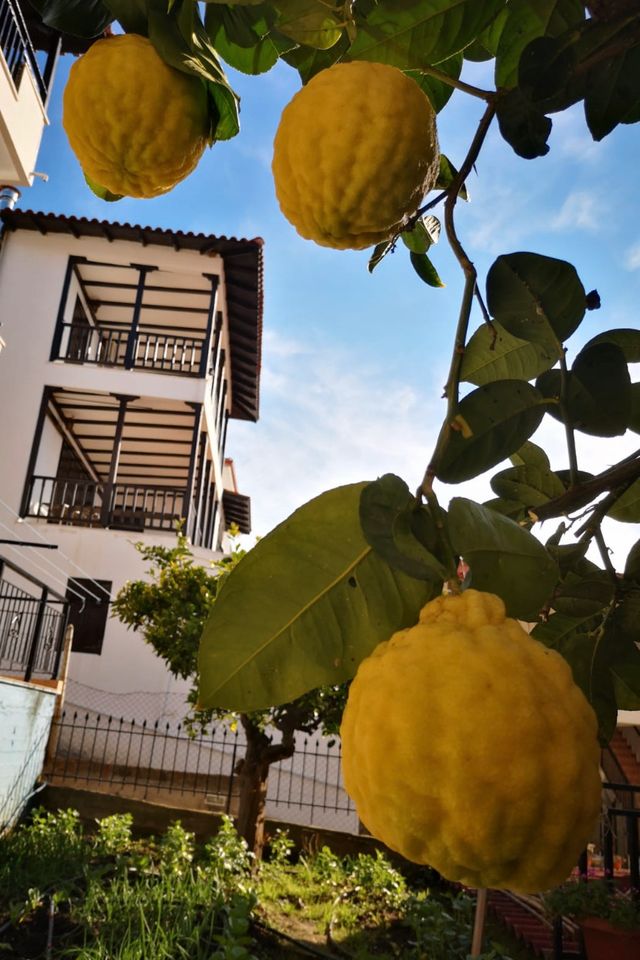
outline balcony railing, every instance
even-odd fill
[[[153,530],[174,531],[177,523],[186,515],[185,489],[156,485],[113,484],[109,491],[107,485],[96,482],[38,476],[33,476],[29,486],[27,504],[27,516],[45,518],[51,523],[90,527],[107,527],[134,531]]]
[[[41,73],[25,22],[19,7],[15,0],[0,0],[0,47],[9,71],[17,88],[26,64],[33,75],[42,103],[46,105],[48,92],[48,85]]]
[[[39,678],[54,679],[58,676],[67,618],[67,604],[64,598],[25,573],[7,560],[0,558],[0,673],[28,680]]]
[[[138,329],[130,344],[130,331],[118,326],[102,324],[98,327],[68,323],[63,323],[59,350],[54,358],[72,362],[152,370],[191,376],[201,376],[204,338]]]

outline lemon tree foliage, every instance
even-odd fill
[[[618,708],[640,709],[640,539],[622,570],[614,568],[602,525],[605,518],[622,523],[640,522],[640,450],[595,475],[577,454],[576,434],[611,438],[640,432],[640,387],[630,366],[640,361],[640,331],[607,327],[605,302],[601,332],[585,346],[576,346],[585,313],[601,307],[596,277],[584,277],[574,265],[538,250],[504,251],[480,278],[457,230],[468,180],[492,125],[520,158],[541,165],[554,144],[554,116],[578,104],[594,141],[640,119],[640,11],[636,0],[276,0],[197,3],[191,0],[33,0],[48,25],[86,37],[99,37],[113,21],[151,46],[170,69],[201,86],[206,96],[206,137],[209,144],[238,133],[238,104],[223,65],[260,75],[281,59],[299,74],[302,88],[285,110],[276,139],[273,172],[282,211],[305,237],[336,248],[370,246],[369,270],[383,270],[387,252],[402,250],[432,299],[441,285],[460,283],[461,299],[443,402],[442,422],[433,451],[415,450],[425,472],[417,489],[392,474],[326,492],[301,508],[258,544],[224,580],[204,629],[200,651],[200,704],[206,708],[250,711],[288,702],[316,687],[348,680],[366,663],[381,671],[377,647],[395,633],[388,650],[405,649],[422,607],[443,594],[498,596],[510,615],[530,621],[533,639],[525,644],[502,619],[499,635],[513,638],[513,650],[489,645],[483,658],[473,644],[458,647],[450,688],[464,698],[485,677],[484,701],[496,731],[519,708],[510,691],[528,654],[549,668],[559,691],[550,701],[533,676],[522,682],[521,695],[540,708],[539,726],[521,729],[527,755],[553,742],[558,722],[567,728],[565,780],[546,790],[543,769],[531,760],[509,798],[531,795],[530,822],[536,825],[550,796],[568,815],[526,875],[517,867],[529,827],[506,832],[500,858],[481,862],[493,835],[489,816],[482,836],[457,837],[451,832],[421,856],[469,882],[510,883],[526,890],[561,877],[593,811],[570,808],[594,764],[592,705],[602,743],[612,734]],[[484,104],[459,169],[451,163],[435,129],[454,89]],[[417,689],[427,712],[416,728],[443,734],[452,754],[465,742],[438,719],[437,672],[446,653],[444,625],[433,627]],[[563,424],[567,457],[553,464],[533,438],[548,416]],[[400,706],[413,668],[404,667],[397,692],[370,689],[376,733],[383,735],[390,699]],[[451,783],[424,816],[474,822]],[[447,487],[488,472],[494,496],[483,504],[447,493]],[[104,123],[125,138],[137,122],[121,102],[104,110]],[[91,188],[110,201],[128,190],[93,167],[85,170]],[[489,61],[495,82],[485,90],[466,81],[466,62]],[[441,238],[445,236],[461,271],[441,280],[437,260]],[[151,139],[163,136],[165,120],[152,96],[147,105]],[[374,826],[378,805],[367,790],[362,802]],[[478,859],[465,873],[460,865],[477,842]],[[416,706],[401,723],[400,740],[418,715]],[[500,797],[500,785],[492,779],[486,797]],[[484,714],[469,731],[469,739],[485,724]],[[385,822],[374,829],[394,841]],[[396,110],[384,97],[395,90]],[[505,799],[505,823],[514,809]],[[564,699],[571,715],[558,716]]]

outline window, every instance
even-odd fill
[[[74,629],[72,648],[74,652],[88,653],[100,655],[102,648],[109,609],[109,601],[112,585],[112,581],[95,580],[79,578],[70,578],[67,587],[67,597],[70,601],[69,623],[73,625]],[[100,602],[95,598],[100,596]]]

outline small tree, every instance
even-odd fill
[[[245,755],[236,766],[240,785],[237,829],[257,856],[261,856],[264,839],[265,802],[270,765],[294,755],[296,732],[332,734],[337,732],[346,695],[346,684],[313,690],[290,703],[262,711],[236,714],[223,710],[200,710],[197,703],[197,661],[199,642],[203,627],[225,577],[241,560],[246,551],[236,547],[227,557],[213,561],[208,569],[195,562],[185,534],[178,532],[177,544],[171,547],[151,546],[138,542],[135,547],[149,566],[149,580],[128,581],[118,593],[113,605],[114,615],[129,627],[140,632],[166,664],[173,675],[192,682],[188,699],[192,708],[187,720],[191,726],[205,727],[214,719],[240,722],[247,740]],[[278,743],[272,738],[274,728],[281,735]]]

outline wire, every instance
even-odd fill
[[[81,601],[85,602],[87,597],[75,589],[62,579],[54,575],[45,567],[40,564],[29,555],[29,563],[42,572],[51,581],[60,585],[63,591],[67,591],[74,594]],[[17,553],[21,560],[23,559],[23,553],[20,552],[20,548],[8,544],[6,549],[13,550]],[[7,529],[11,529],[4,524],[0,523],[0,527]],[[90,594],[96,599],[101,602],[95,595]]]
[[[107,602],[111,602],[111,597],[110,592],[97,581],[86,571],[68,556],[58,545],[58,555],[63,557],[71,566],[77,570],[99,590],[101,594],[105,595]],[[18,513],[0,498],[0,505],[10,512],[15,518],[19,520],[35,535],[43,542],[50,543],[37,528],[28,524]],[[99,596],[87,591],[95,599],[99,602],[103,602]]]

